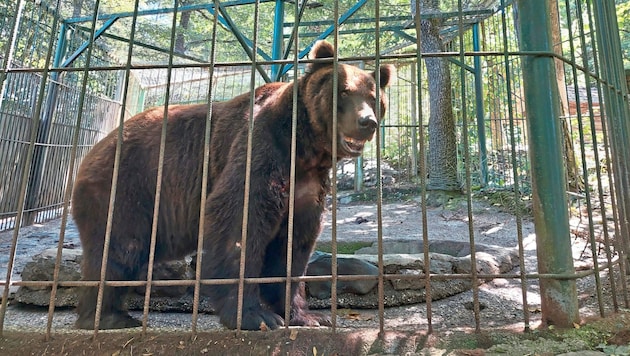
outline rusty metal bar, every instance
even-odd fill
[[[167,70],[167,75],[164,98],[163,113],[160,138],[160,146],[158,157],[155,194],[152,221],[149,252],[147,267],[147,280],[144,299],[142,323],[142,332],[144,336],[147,331],[149,306],[151,293],[155,255],[155,250],[157,242],[157,232],[159,221],[162,186],[162,179],[164,172],[164,165],[166,142],[168,119],[168,113],[170,101],[170,95],[172,75],[173,67],[172,69],[175,48],[177,21],[177,17],[179,6],[179,1],[175,1],[172,17],[170,43]],[[130,43],[130,52],[133,46]]]
[[[577,271],[575,273],[553,274],[527,273],[523,276],[519,273],[491,274],[477,273],[478,280],[490,280],[498,278],[509,279],[519,279],[523,278],[532,280],[545,279],[577,280],[591,276],[596,272],[592,269]],[[458,274],[456,273],[423,275],[419,276],[404,274],[385,274],[381,276],[386,280],[444,280],[456,279],[461,280],[471,280],[471,273]],[[286,283],[286,277],[246,277],[243,282],[250,284]],[[194,286],[197,280],[154,280],[150,283],[155,286]],[[317,276],[296,276],[290,278],[292,282],[317,282],[332,281],[333,275],[319,275]],[[49,287],[56,283],[55,281],[18,281],[9,283],[12,286]],[[200,283],[206,285],[220,285],[239,284],[240,278],[231,278],[229,279],[200,279]],[[134,287],[147,285],[148,281],[105,281],[105,285],[116,287]],[[59,281],[57,286],[72,287],[98,286],[101,281]],[[379,276],[369,275],[339,275],[335,277],[340,281],[371,280],[378,280]],[[606,262],[598,266],[600,270],[610,269],[622,263],[621,258],[611,263]],[[6,283],[0,281],[0,285],[6,285]]]
[[[331,220],[331,274],[335,277],[331,281],[331,308],[332,326],[333,332],[337,332],[337,280],[337,271],[338,267],[337,260],[337,187],[336,175],[337,165],[338,110],[337,111],[339,99],[338,95],[339,81],[338,82],[339,60],[338,52],[339,44],[339,18],[340,14],[338,1],[335,1],[333,7],[333,16],[335,24],[332,29],[334,53],[333,54],[333,69],[332,116],[332,145],[331,149],[332,159],[332,170],[331,193],[332,197]]]
[[[463,125],[462,130],[462,140],[464,152],[465,182],[468,222],[468,229],[470,250],[472,290],[473,298],[473,311],[475,323],[475,332],[481,331],[480,318],[479,291],[478,284],[475,239],[472,194],[471,169],[470,166],[471,157],[468,139],[468,124],[466,98],[466,68],[460,65],[460,79],[461,101],[462,121]],[[465,62],[464,51],[464,32],[462,13],[462,1],[458,0],[459,44],[459,58],[461,63]]]
[[[585,149],[585,140],[584,127],[582,119],[581,101],[577,79],[578,75],[576,67],[574,41],[573,32],[569,26],[568,36],[569,50],[572,62],[571,68],[574,81],[574,86],[579,140],[582,165],[582,171],[585,187],[584,191],[587,208],[589,239],[591,247],[591,251],[594,264],[593,264],[597,298],[600,316],[604,318],[605,314],[602,296],[602,284],[599,273],[599,266],[595,262],[597,258],[597,244],[595,237],[593,214],[593,205],[591,201],[591,192],[588,174],[587,159]],[[590,128],[592,133],[591,137],[593,141],[593,150],[597,167],[596,172],[598,179],[599,196],[602,208],[603,224],[604,231],[607,233],[607,223],[605,219],[605,210],[603,196],[603,192],[601,189],[601,174],[599,170],[600,163],[598,162],[597,141],[595,131],[594,121]],[[566,14],[568,23],[572,23],[571,11],[567,0]],[[615,281],[611,274],[610,282],[611,284],[611,290],[615,291]],[[614,309],[617,309],[617,303],[614,291],[612,297]],[[590,84],[586,80],[587,93],[590,97]],[[607,244],[606,249],[608,258],[611,258],[609,249]],[[589,116],[593,117],[592,109]],[[578,0],[578,8],[581,7]]]
[[[613,149],[611,146],[613,139],[609,136],[611,135],[608,122],[600,113],[600,121],[602,126],[603,136],[603,142],[605,151],[607,176],[609,182],[614,182],[613,177]],[[618,187],[614,184],[609,184],[611,199],[611,206],[612,216],[615,222],[615,231],[621,232],[623,237],[623,228],[619,217],[623,214],[619,212],[617,199],[614,198],[619,196]],[[621,258],[621,263],[620,270],[624,276],[627,272],[626,265],[628,257],[628,251],[623,246],[623,240],[619,241],[615,239],[615,247]],[[591,41],[596,51],[591,55],[596,74],[601,72],[598,53],[601,49],[595,46],[596,39],[591,32]],[[630,307],[630,302],[628,294],[627,278],[621,278],[621,282],[625,305],[626,307]],[[606,81],[597,77],[597,90],[599,99],[603,97],[604,85],[610,86]],[[592,3],[587,3],[586,8],[589,24],[594,24],[595,22],[592,6]],[[583,62],[588,65],[588,57],[583,53]],[[584,37],[581,37],[582,43],[584,45]],[[578,20],[582,20],[578,15]]]
[[[630,189],[630,141],[630,109],[626,98],[628,89],[622,78],[624,72],[621,60],[619,39],[614,4],[599,0],[592,1],[595,29],[595,37],[597,45],[597,55],[601,65],[602,77],[611,83],[610,87],[604,87],[602,92],[605,100],[605,117],[610,128],[611,151],[615,158],[612,165],[615,178],[614,183],[616,187],[617,207],[620,232],[620,240],[622,249],[627,255],[630,251],[630,199],[627,194]]]
[[[11,283],[12,273],[16,252],[17,242],[25,207],[28,181],[31,163],[32,163],[35,150],[35,144],[37,137],[37,128],[42,109],[45,93],[46,84],[49,78],[49,71],[46,69],[50,67],[52,56],[52,51],[54,40],[52,35],[49,41],[49,49],[45,61],[45,68],[42,74],[35,110],[31,118],[31,133],[28,151],[22,174],[17,212],[15,220],[15,226],[12,237],[10,251],[10,255],[7,267],[6,284],[2,296],[2,302],[0,306],[0,337],[3,334],[6,311],[8,304],[9,291]],[[17,18],[12,33],[15,40],[17,34],[19,22]],[[23,10],[24,2],[20,0],[18,4],[18,16]],[[58,22],[56,16],[53,21],[55,27]],[[61,1],[58,0],[58,6]]]
[[[511,57],[519,57],[527,55],[534,56],[549,56],[560,60],[571,65],[571,60],[553,52],[537,51],[464,51],[464,57],[502,56],[506,54]],[[405,54],[399,54],[381,55],[381,60],[415,60],[416,54],[407,53]],[[460,52],[428,52],[422,53],[422,57],[430,58],[451,57],[460,57]],[[215,68],[248,66],[252,63],[248,61],[227,61],[225,62],[215,63]],[[7,68],[6,73],[41,73],[47,70],[42,68]],[[99,65],[91,67],[91,71],[100,71],[125,70],[125,65]],[[592,78],[601,82],[614,90],[619,90],[583,66],[576,64],[576,66],[579,70],[589,74]],[[132,69],[167,69],[168,64],[133,64]],[[208,66],[207,62],[199,63],[173,64],[172,69],[189,68],[204,68]],[[348,56],[338,60],[342,62],[373,61],[373,56]],[[50,72],[73,72],[82,71],[82,67],[74,68],[67,68],[53,67],[48,70]],[[286,64],[291,64],[292,60],[261,60],[256,63],[263,65],[271,65],[275,63]],[[311,63],[326,62],[326,59],[302,59],[299,63]]]
[[[426,281],[425,286],[427,321],[429,334],[433,333],[432,314],[432,293],[430,264],[429,245],[428,217],[427,212],[427,181],[426,152],[425,131],[423,123],[422,96],[422,90],[417,90],[418,97],[415,101],[416,111],[418,114],[418,131],[419,153],[420,160],[418,165],[420,178],[421,200],[422,235],[425,277]],[[422,89],[422,58],[426,55],[422,53],[421,30],[421,1],[415,1],[414,17],[414,23],[416,34],[416,52],[414,53],[416,64],[416,87]]]
[[[505,5],[505,0],[501,0],[501,18],[504,55],[503,56],[505,65],[507,90],[506,90],[508,105],[509,126],[511,145],[511,158],[514,181],[514,199],[520,204],[521,200],[519,171],[517,161],[517,157],[515,137],[515,119],[512,94],[512,79],[508,52],[508,44],[507,23]],[[519,207],[516,211],[517,236],[519,259],[519,269],[521,277],[521,293],[523,308],[524,328],[527,332],[530,328],[530,313],[527,298],[527,292],[528,286],[525,275],[526,274],[524,253],[522,219],[522,212]]]
[[[45,339],[49,340],[51,336],[52,325],[55,307],[55,303],[61,262],[67,222],[68,218],[70,200],[72,195],[73,181],[73,175],[68,173],[66,181],[66,190],[64,197],[62,219],[55,263],[53,274],[53,282],[50,295]],[[81,126],[84,116],[83,112],[85,105],[85,95],[88,83],[94,41],[96,34],[96,21],[93,20],[91,30],[91,40],[87,43],[86,61],[83,70],[83,74],[79,99],[77,107],[77,116],[72,141],[72,147],[69,166],[70,166],[69,172],[73,172],[76,161],[76,152],[79,139]],[[53,108],[47,108],[52,112]],[[95,10],[99,8],[96,4]],[[52,125],[52,116],[50,119]]]
[[[256,0],[254,10],[254,27],[252,43],[251,66],[251,71],[250,94],[247,143],[247,147],[244,197],[243,212],[240,263],[237,304],[237,315],[236,326],[237,330],[241,330],[242,322],[242,310],[244,294],[244,286],[247,244],[247,228],[249,215],[250,197],[251,173],[253,142],[254,115],[255,97],[255,93],[254,89],[256,81],[256,69],[258,65],[257,58],[258,36],[259,0]]]
[[[204,134],[204,143],[202,169],[200,201],[199,226],[198,230],[196,256],[195,255],[196,263],[195,265],[200,267],[195,269],[195,278],[194,283],[192,319],[191,331],[193,336],[197,334],[199,308],[201,271],[203,252],[205,224],[206,200],[208,193],[208,182],[212,118],[214,93],[213,91],[215,60],[217,31],[218,25],[218,14],[214,12],[211,35],[212,38],[208,70],[209,72],[209,81],[207,97],[208,109],[205,129]],[[215,9],[218,5],[218,0],[214,0]]]
[[[382,131],[377,128],[375,137],[376,149],[376,159],[377,181],[377,232],[378,254],[378,268],[379,272],[378,285],[378,305],[379,327],[379,337],[385,338],[384,317],[384,265],[383,256],[384,252],[383,247],[383,217],[382,211],[383,199],[382,175],[382,168],[381,164],[382,158],[382,149],[381,145],[382,141]],[[381,92],[380,79],[380,44],[380,0],[375,0],[375,73],[376,85],[376,98],[380,101]],[[382,115],[381,110],[381,105],[377,104],[375,108],[375,114],[379,121]]]
[[[286,273],[285,296],[285,316],[284,314],[285,325],[288,329],[291,317],[291,280],[292,272],[293,250],[294,226],[295,202],[296,162],[297,158],[297,129],[299,85],[297,84],[298,74],[298,66],[299,58],[295,50],[293,60],[293,71],[292,106],[291,133],[290,154],[289,200],[288,215],[287,257],[286,262],[287,268]],[[297,23],[293,28],[292,33],[292,38],[295,42],[295,48],[299,47],[299,35]],[[297,3],[294,8],[296,18],[300,18]],[[303,2],[302,11],[306,3]],[[278,49],[282,52],[282,47]],[[275,15],[278,16],[278,10]],[[281,77],[278,71],[278,77]]]

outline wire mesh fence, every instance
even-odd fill
[[[57,3],[14,1],[0,6],[0,86],[0,231],[2,261],[6,264],[1,315],[4,326],[11,287],[46,287],[51,305],[62,288],[94,285],[96,309],[90,316],[111,313],[107,299],[110,287],[135,287],[141,301],[128,301],[141,314],[144,329],[157,302],[151,292],[162,287],[182,287],[193,315],[189,330],[197,331],[202,311],[221,311],[203,305],[205,287],[238,292],[228,304],[236,310],[235,319],[225,325],[241,328],[250,306],[244,291],[252,285],[279,293],[268,304],[288,303],[277,316],[291,321],[290,301],[298,284],[307,283],[308,304],[324,307],[333,328],[356,327],[392,330],[401,326],[433,330],[433,326],[482,328],[518,325],[526,329],[538,323],[574,322],[576,315],[611,313],[628,304],[625,268],[629,225],[628,179],[628,91],[622,69],[613,8],[599,1],[545,1],[552,11],[546,25],[550,48],[541,50],[528,35],[532,25],[525,5],[509,1],[443,2],[435,9],[426,2],[366,1],[287,4],[267,1],[193,2],[158,5],[83,4],[81,9],[63,1]],[[258,111],[266,112],[271,89],[253,90],[271,80],[288,82],[314,74],[308,71],[328,65],[337,70],[348,64],[371,73],[385,63],[396,66],[396,78],[387,88],[375,86],[376,95],[383,94],[389,103],[371,141],[348,139],[323,150],[334,172],[330,183],[331,199],[317,198],[329,210],[317,250],[331,253],[329,269],[319,274],[290,271],[294,258],[309,258],[295,250],[304,221],[298,212],[312,185],[299,186],[312,177],[299,170],[309,157],[302,156],[298,117],[320,97],[298,86],[283,112],[290,124],[274,126],[274,134],[285,133],[287,171],[268,182],[268,189],[288,198],[285,218],[274,229],[284,240],[252,247],[252,225],[222,226],[204,217],[219,186],[238,186],[239,217],[255,219],[264,205],[250,189],[251,174],[230,185],[213,176],[231,163],[198,147],[223,138],[223,146],[254,140]],[[124,141],[102,172],[129,196],[110,195],[109,188],[81,210],[132,201],[147,212],[134,223],[151,227],[125,249],[114,247],[113,254],[138,250],[137,273],[110,277],[105,259],[99,276],[80,281],[59,277],[61,255],[80,241],[69,211],[77,214],[71,195],[79,167],[91,147],[119,125],[110,142]],[[283,258],[280,270],[250,272],[246,252],[238,255],[240,274],[209,277],[202,273],[202,249],[211,234],[237,236],[236,246],[279,250],[261,258]],[[17,268],[35,252],[23,256],[21,246],[29,246],[32,231],[26,226],[44,222],[58,231],[41,245],[58,249],[52,276],[30,282]],[[223,102],[247,92],[231,114],[239,125],[216,133],[205,116],[214,110],[209,101]],[[330,99],[340,109],[327,112],[327,129],[338,136],[349,85],[333,70]],[[337,258],[359,259],[339,251],[357,245],[374,247],[373,257],[362,257],[376,272],[347,275]],[[135,165],[145,167],[146,162],[126,161],[125,141],[139,137],[158,143],[144,159],[161,163],[126,177]],[[449,325],[449,299],[441,304],[442,290],[462,287],[472,310]],[[196,186],[182,187],[174,177],[188,172],[170,171],[174,161],[185,161],[192,152],[198,159]],[[316,39],[326,38],[337,47],[331,63],[304,58]],[[351,323],[337,312],[345,307],[369,306],[378,310],[372,323]],[[101,239],[120,241],[115,207],[98,217]],[[188,253],[186,272],[157,279],[160,262]],[[275,146],[266,142],[258,147],[250,145],[232,160],[255,167],[254,150],[274,152]],[[191,192],[199,202],[189,202],[191,211],[168,210],[171,197]],[[425,303],[402,307],[416,315],[407,319],[385,309],[392,299]],[[203,123],[168,132],[179,109]],[[491,269],[485,255],[502,255],[502,250],[514,252],[505,269]],[[543,61],[555,76],[547,88],[539,74],[530,72],[532,61]],[[347,293],[338,286],[357,281],[372,281],[376,285],[366,293]],[[130,118],[154,106],[155,123],[138,128]],[[560,313],[550,301],[548,280],[563,286]],[[575,288],[597,291],[587,308],[578,309]],[[360,144],[363,155],[339,163],[334,153],[351,149]],[[555,237],[544,215],[563,210],[555,224],[567,228]],[[537,90],[550,90],[550,110],[542,114],[535,109],[548,105],[535,96]],[[403,253],[410,259],[402,270],[394,269],[391,256]],[[126,185],[143,188],[142,181],[155,190],[139,199]],[[314,296],[315,282],[329,282],[324,298]],[[563,255],[570,264],[544,269],[546,263]],[[387,84],[388,71],[376,70],[373,81]],[[514,306],[507,318],[496,309],[502,302]],[[108,243],[98,242],[96,256],[107,256]],[[455,187],[457,193],[435,194],[434,187]],[[50,334],[56,312],[51,308],[45,330]],[[250,125],[250,134],[233,140],[234,135]],[[554,207],[548,205],[547,196],[561,197]],[[510,280],[504,288],[490,279]],[[183,151],[169,156],[173,143]],[[165,114],[167,105],[184,105]],[[402,250],[389,248],[404,239]],[[192,218],[173,224],[182,214]],[[55,325],[61,332],[70,322]],[[208,226],[221,229],[203,234]],[[203,168],[212,159],[220,163]],[[373,104],[376,114],[385,109]],[[168,237],[161,232],[180,231]],[[266,21],[251,22],[258,15]]]

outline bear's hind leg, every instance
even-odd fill
[[[141,326],[141,322],[135,319],[129,315],[125,307],[126,297],[128,293],[128,287],[113,287],[105,286],[102,300],[101,315],[99,325],[99,329],[116,329],[136,327]],[[79,301],[77,308],[78,318],[74,326],[80,329],[94,329],[98,291],[98,287],[84,287],[80,294]],[[101,258],[100,259],[101,250],[98,254],[98,258],[94,258],[89,252],[84,251],[83,263],[82,267],[83,273],[83,280],[90,281],[98,281],[100,278]],[[130,280],[135,279],[137,274],[116,262],[111,257],[108,264],[106,280]]]

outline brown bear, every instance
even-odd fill
[[[385,113],[386,99],[382,90],[378,99],[375,74],[344,64],[338,64],[338,107],[333,107],[333,65],[331,60],[308,63],[304,76],[292,83],[270,83],[255,89],[245,273],[246,277],[286,277],[289,193],[294,188],[292,275],[303,276],[320,229],[332,164],[332,145],[337,144],[337,160],[359,156],[366,141],[372,138],[381,118],[376,116],[376,105],[380,106],[380,115]],[[165,148],[155,250],[155,261],[179,259],[196,251],[201,201],[205,203],[203,250],[201,270],[203,279],[239,278],[250,108],[250,92],[224,102],[213,103],[211,120],[207,120],[208,105],[180,105],[168,107]],[[142,266],[147,266],[151,238],[164,107],[159,107],[136,115],[124,124],[107,263],[106,281],[137,280]],[[94,146],[82,162],[75,183],[72,201],[72,213],[80,234],[83,249],[82,280],[97,282],[100,278],[118,132],[114,131]],[[265,284],[245,283],[241,329],[258,330],[263,324],[272,329],[284,325],[285,305],[285,283]],[[140,326],[140,322],[129,315],[125,306],[126,288],[105,286],[99,328],[111,329]],[[209,296],[222,323],[229,328],[237,328],[237,284],[203,285],[201,292]],[[290,325],[330,325],[329,318],[308,311],[298,283],[292,283]],[[97,287],[85,287],[79,301],[77,328],[94,329]],[[292,122],[294,86],[297,86],[297,129],[295,186],[290,188]],[[201,182],[204,151],[204,133],[207,122],[211,124],[209,171],[206,197],[201,197]],[[334,54],[333,45],[319,40],[310,52],[311,58],[331,58]],[[394,67],[384,64],[379,70],[381,88],[385,88],[394,75]],[[336,137],[333,137],[333,110],[337,110]]]

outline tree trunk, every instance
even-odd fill
[[[189,24],[190,16],[190,12],[186,11],[181,13],[180,17],[180,21],[177,30],[174,49],[176,53],[180,53],[182,54],[186,52],[186,46],[184,33],[187,31]],[[182,0],[182,5],[184,5],[188,2]]]
[[[444,58],[429,57],[425,58],[430,104],[430,111],[428,131],[429,141],[427,166],[428,170],[428,184],[427,189],[434,190],[455,191],[461,188],[457,174],[457,150],[455,121],[452,108],[451,79],[448,61]],[[422,48],[422,52],[443,52],[444,48],[443,43],[439,35],[439,20],[420,20]]]
[[[581,192],[584,188],[584,181],[579,171],[577,162],[575,158],[575,153],[569,128],[568,117],[570,112],[564,76],[564,62],[556,58],[554,62],[556,70],[556,76],[561,105],[561,117],[568,118],[562,120],[561,126],[563,138],[563,144],[567,177],[568,190],[575,192]],[[562,48],[560,30],[558,7],[557,0],[548,1],[551,20],[553,48],[556,54],[562,55]]]
[[[73,10],[72,17],[75,18],[81,16],[82,10],[82,8],[84,0],[73,0],[72,3]]]

